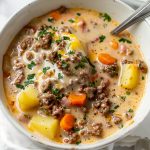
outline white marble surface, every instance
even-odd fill
[[[0,112],[0,150],[30,150],[34,149],[39,150],[43,148],[37,148],[37,146],[33,144],[33,142],[28,139],[17,131],[6,119],[3,115],[1,111]],[[33,0],[0,0],[0,30],[6,22],[9,17],[16,11],[20,9],[25,5],[32,1]],[[148,137],[150,140],[150,128],[149,130],[150,122],[150,113],[149,115],[141,125],[133,132],[131,136],[137,136],[135,137],[128,137],[124,139],[124,140],[118,143],[119,145],[126,146],[130,146],[134,144],[139,138],[139,137],[143,138]],[[122,0],[127,2],[135,8],[145,0]],[[120,149],[121,148],[117,149],[120,150]]]

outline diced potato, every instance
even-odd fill
[[[50,139],[53,139],[55,137],[58,130],[59,122],[58,120],[51,117],[46,117],[38,115],[34,116],[33,117],[30,121],[28,125],[28,127],[31,131],[36,132],[37,132]]]
[[[71,39],[70,48],[72,50],[79,50],[83,49],[83,47],[80,41],[76,35],[74,34],[64,33],[63,36],[66,36],[70,38]]]
[[[72,41],[70,45],[70,47],[73,51],[74,50],[82,49],[82,45],[78,38],[73,34],[70,34],[70,39],[71,37]]]
[[[18,98],[18,102],[19,108],[23,111],[28,111],[39,105],[38,92],[33,86],[29,86],[24,89],[26,90],[23,90],[19,93]]]
[[[120,84],[123,88],[130,89],[132,89],[136,87],[138,83],[139,77],[139,72],[138,67],[134,64],[126,64],[122,66],[122,73],[121,77]]]

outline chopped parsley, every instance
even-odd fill
[[[130,95],[130,91],[126,91],[126,95]]]
[[[47,71],[48,70],[50,69],[50,67],[44,67],[42,71],[45,75]]]
[[[73,128],[73,130],[72,128],[73,132],[77,132],[80,131],[80,128]]]
[[[64,76],[60,73],[58,73],[58,79],[62,79],[63,77]]]
[[[128,112],[133,113],[134,111],[134,110],[130,108],[128,111]]]
[[[66,36],[63,36],[63,40],[70,40],[70,38]]]
[[[32,80],[35,76],[35,74],[29,74],[27,78],[27,80]]]
[[[19,84],[16,84],[16,87],[20,89],[24,89],[23,90],[25,89],[23,85]]]
[[[142,76],[142,80],[145,80],[145,78],[146,77]]]
[[[51,16],[49,19],[48,17],[48,22],[53,22],[54,20],[53,16],[52,18]]]
[[[125,125],[121,124],[118,126],[120,129],[124,127],[124,126]]]
[[[77,145],[81,144],[81,141],[77,141],[76,144]]]
[[[57,56],[60,60],[62,56],[62,55],[57,53]]]
[[[58,95],[60,93],[59,89],[55,88],[57,89],[52,89],[52,93],[55,95]]]
[[[111,17],[106,13],[100,13],[100,17],[103,17],[103,20],[106,21],[110,22],[111,21]]]
[[[28,69],[32,70],[33,67],[36,66],[35,62],[33,61],[32,60],[30,64],[28,64]]]
[[[117,106],[114,106],[114,110],[115,109],[119,108],[119,105],[115,105]]]
[[[76,21],[74,19],[70,19],[68,20],[70,23],[74,23]]]
[[[91,87],[95,87],[95,85],[96,87],[95,82],[90,82],[89,85]]]
[[[97,73],[96,69],[94,68],[92,68],[91,73],[93,74]],[[94,65],[94,67],[95,67],[95,66]]]
[[[125,42],[129,44],[133,43],[129,40],[125,38],[120,38],[119,41],[120,42],[126,43]]]
[[[100,43],[103,42],[106,38],[106,36],[102,35],[99,37],[99,41]]]
[[[126,96],[119,96],[121,100],[125,101],[126,100]]]
[[[71,50],[67,53],[70,54],[72,54],[70,55],[75,54],[75,52]]]
[[[32,80],[28,80],[24,82],[24,85],[27,86],[30,84],[34,84],[34,81]]]
[[[62,68],[66,68],[70,65],[68,63],[63,60],[62,63]]]
[[[79,13],[76,13],[77,16],[81,16],[81,13],[77,12]]]
[[[59,39],[55,41],[57,44],[58,44],[62,42],[62,39]]]

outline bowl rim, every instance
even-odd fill
[[[5,107],[1,99],[0,101],[0,107],[2,111],[5,115],[7,120],[12,123],[13,126],[19,131],[34,142],[38,143],[42,146],[49,148],[58,149],[78,149],[82,150],[91,149],[103,148],[109,145],[118,141],[128,135],[136,128],[141,124],[146,117],[150,111],[150,109],[146,112],[141,120],[129,126],[124,130],[120,130],[114,134],[102,140],[99,140],[96,142],[88,144],[75,145],[65,144],[60,144],[55,142],[41,141],[31,133],[19,124],[17,120],[11,116],[11,112]],[[2,35],[4,31],[13,20],[17,18],[17,17],[21,12],[26,10],[29,6],[30,5],[35,5],[40,1],[38,0],[34,0],[28,4],[24,6],[20,9],[18,10],[9,17],[6,23],[0,32],[0,36]],[[120,0],[115,0],[115,2],[119,3],[131,11],[134,11],[134,9],[127,4]],[[150,26],[146,18],[144,21],[149,28],[150,28]],[[115,135],[116,133],[116,137]]]

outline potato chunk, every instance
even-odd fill
[[[139,77],[139,72],[138,67],[134,64],[126,64],[122,66],[122,72],[121,76],[120,85],[124,88],[128,89],[132,89],[136,87],[138,83]]]
[[[46,117],[38,115],[34,116],[33,117],[30,121],[28,125],[28,127],[31,131],[40,133],[41,134],[49,139],[53,139],[55,136],[58,130],[59,122],[58,120],[51,117]]]
[[[29,86],[24,89],[26,90],[23,90],[19,93],[18,98],[18,102],[19,108],[23,111],[28,111],[38,106],[39,104],[38,96],[38,92],[33,86]]]

